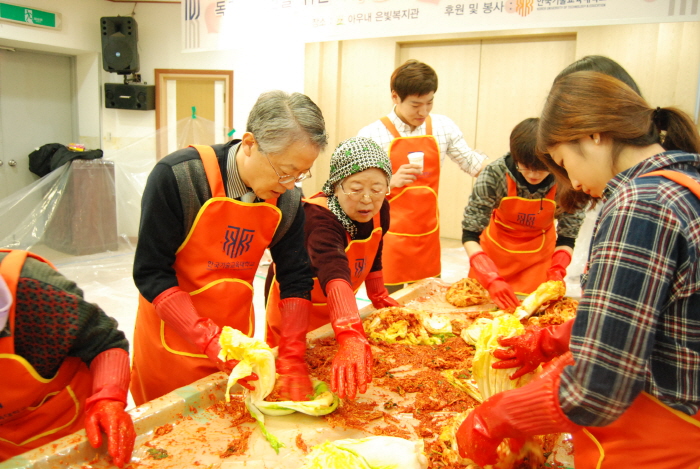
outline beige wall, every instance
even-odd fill
[[[553,80],[559,71],[574,60],[590,54],[607,55],[622,64],[637,81],[645,97],[653,105],[676,106],[694,115],[700,67],[700,22],[570,28],[551,30],[529,30],[338,41],[308,44],[306,48],[305,91],[323,110],[330,136],[329,148],[316,162],[312,179],[304,183],[305,193],[318,191],[327,178],[330,154],[337,143],[356,134],[360,128],[391,111],[389,81],[392,70],[407,59],[413,58],[426,62],[438,71],[439,83],[433,113],[446,115],[453,119],[463,132],[469,145],[486,153],[491,161],[508,151],[508,137],[513,126],[525,118],[538,116]],[[460,171],[453,162],[446,160],[443,165],[440,188],[441,233],[444,237],[460,239],[462,212],[471,191],[473,179]]]

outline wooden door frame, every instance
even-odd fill
[[[222,80],[225,82],[225,101],[226,111],[224,114],[226,128],[232,127],[233,123],[233,70],[202,70],[180,69],[155,69],[155,90],[156,94],[155,98],[156,114],[156,159],[158,160],[167,154],[167,134],[159,131],[167,126],[167,90],[166,81],[181,78],[191,79]]]

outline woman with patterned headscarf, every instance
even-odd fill
[[[305,242],[315,276],[312,294],[313,308],[307,324],[298,324],[295,328],[308,332],[330,322],[340,347],[333,361],[331,387],[339,396],[354,399],[357,391],[364,393],[372,375],[372,355],[358,311],[355,293],[364,281],[368,296],[376,308],[395,306],[397,302],[389,297],[384,285],[381,258],[382,238],[390,226],[389,204],[385,202],[391,176],[391,163],[382,148],[369,138],[354,137],[340,143],[331,157],[330,175],[321,192],[305,200]],[[267,321],[266,340],[271,347],[277,345],[282,330],[280,314],[277,308],[279,293],[277,282],[273,280],[267,304]]]

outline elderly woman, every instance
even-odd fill
[[[303,329],[303,334],[331,322],[339,347],[332,366],[331,389],[341,397],[355,398],[357,390],[363,393],[371,380],[372,356],[359,316],[355,293],[364,281],[371,303],[378,308],[397,305],[396,301],[389,297],[383,281],[381,257],[383,236],[389,228],[389,204],[385,202],[391,176],[391,163],[382,148],[369,138],[355,137],[341,142],[332,155],[329,178],[323,186],[323,191],[305,200],[304,209],[306,213],[305,240],[315,278],[312,294],[313,309],[307,323],[294,326]],[[279,343],[281,351],[287,325],[277,301],[280,293],[281,269],[275,264],[272,286],[267,304],[267,343],[273,347]]]
[[[144,403],[219,370],[230,372],[235,363],[222,363],[218,356],[221,347],[218,340],[222,326],[230,326],[251,337],[254,333],[253,280],[260,260],[267,247],[278,264],[282,298],[280,308],[285,324],[292,325],[305,320],[311,307],[310,294],[313,284],[309,260],[304,247],[304,211],[300,210],[301,196],[294,184],[310,176],[309,169],[328,142],[324,120],[319,108],[304,94],[273,91],[261,95],[250,112],[246,131],[240,140],[233,140],[225,144],[181,149],[161,159],[150,174],[142,200],[142,214],[134,265],[134,279],[140,295],[135,331],[131,390],[136,404]],[[284,392],[295,400],[301,400],[312,389],[303,359],[303,347],[294,346],[301,338],[287,334],[278,361],[278,371]]]

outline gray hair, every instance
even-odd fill
[[[307,96],[297,92],[289,94],[283,91],[276,90],[263,93],[259,96],[248,117],[246,131],[253,134],[262,153],[272,154],[279,153],[294,142],[307,139],[321,151],[326,147],[328,140],[324,119],[321,111],[315,103]]]

